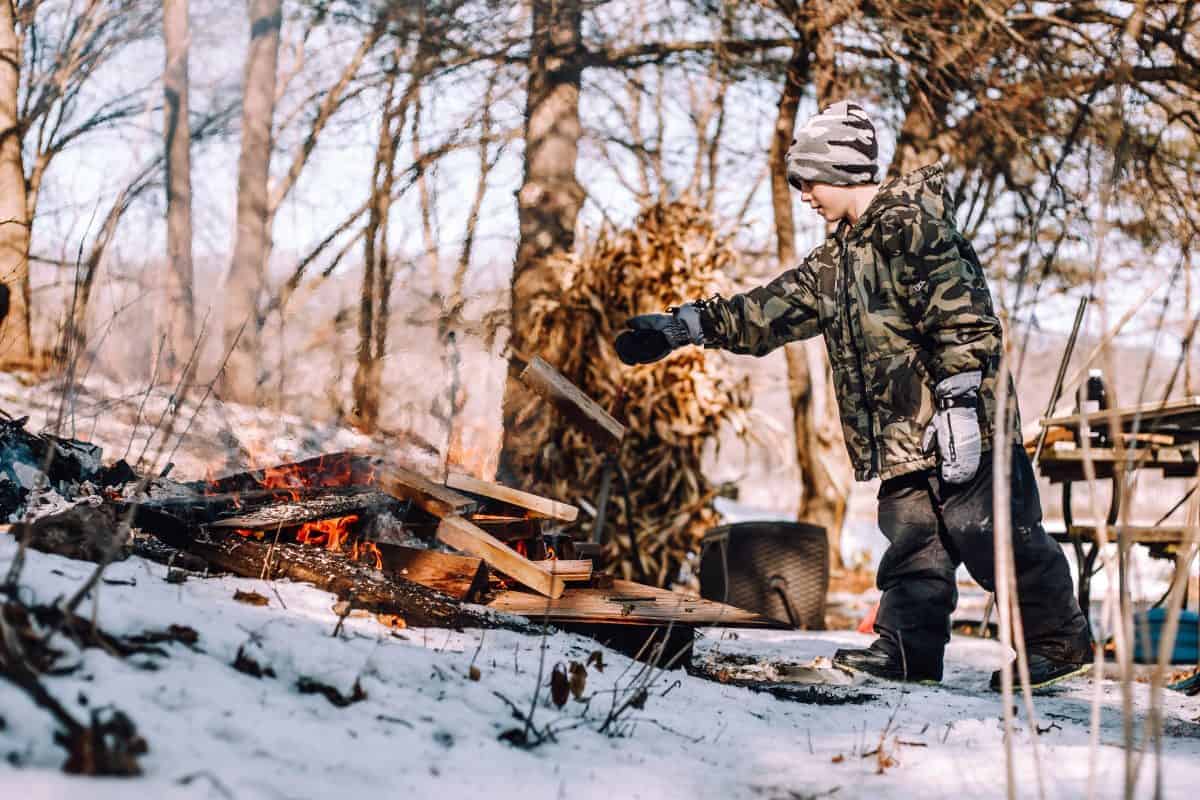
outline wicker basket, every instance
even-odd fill
[[[804,523],[756,521],[719,526],[710,530],[703,539],[700,566],[701,595],[705,598],[725,603],[775,619],[801,629],[824,629],[825,604],[829,583],[829,555],[826,531],[821,527]]]

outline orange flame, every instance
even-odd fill
[[[356,561],[361,560],[362,556],[370,556],[374,562],[374,568],[381,571],[383,567],[383,561],[381,552],[375,543],[367,541],[355,541],[352,548],[350,559]]]
[[[324,545],[329,551],[341,551],[344,542],[348,539],[351,525],[359,520],[356,514],[347,516],[304,523],[297,532],[296,540],[301,543],[319,545]]]

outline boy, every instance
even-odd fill
[[[801,125],[787,155],[788,182],[837,230],[799,264],[767,285],[727,298],[717,296],[662,313],[635,316],[617,340],[617,351],[625,363],[650,363],[683,345],[696,344],[760,356],[790,341],[823,335],[832,368],[846,443],[858,481],[880,477],[878,520],[890,543],[878,568],[877,585],[883,593],[874,629],[879,638],[867,649],[840,649],[832,660],[841,667],[895,680],[940,681],[956,596],[955,571],[961,562],[986,590],[994,590],[991,447],[1002,332],[977,255],[956,227],[940,166],[929,166],[879,185],[875,128],[865,111],[854,103],[840,101]],[[1015,398],[1010,403],[1012,535],[1017,586],[1033,686],[1038,689],[1087,670],[1093,657],[1090,632],[1076,600],[1065,556],[1041,525],[1040,499],[1029,459],[1021,446]]]

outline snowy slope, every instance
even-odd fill
[[[871,696],[868,703],[817,706],[671,671],[656,676],[643,709],[629,709],[614,737],[598,731],[616,693],[625,698],[639,666],[615,652],[603,652],[604,672],[589,667],[583,703],[571,699],[560,712],[542,695],[534,722],[559,729],[556,740],[525,751],[497,738],[519,724],[500,694],[527,711],[535,685],[541,646],[546,645],[544,682],[554,664],[585,660],[598,646],[590,639],[559,633],[546,638],[506,631],[388,630],[372,617],[349,618],[336,639],[332,596],[304,585],[230,578],[192,578],[182,584],[166,583],[162,566],[133,557],[109,567],[94,610],[100,626],[119,635],[188,624],[200,634],[196,647],[165,645],[169,656],[118,659],[94,649],[79,654],[80,670],[45,682],[78,717],[88,708],[111,703],[131,716],[150,746],[140,779],[83,779],[58,772],[63,759],[48,716],[9,684],[0,681],[0,797],[7,798],[391,798],[767,798],[838,797],[952,798],[1004,796],[1004,771],[1000,700],[985,689],[988,673],[1003,657],[994,643],[967,639],[950,646],[948,679],[943,687],[907,688],[886,684],[851,688],[850,696]],[[1091,681],[1082,680],[1057,696],[1036,700],[1041,726],[1054,725],[1039,740],[1048,797],[1085,797],[1088,788]],[[712,630],[701,641],[699,657],[711,663],[801,662],[868,639],[853,633],[736,632]],[[1200,701],[1171,693],[1164,759],[1165,797],[1191,797],[1200,778]],[[29,597],[45,602],[68,593],[89,575],[93,565],[31,552],[22,579]],[[1120,797],[1122,766],[1118,688],[1104,685],[1096,786],[1100,797]],[[344,708],[295,688],[301,675],[334,686],[347,696],[357,680],[368,697]],[[1021,796],[1037,797],[1028,727],[1022,721],[1017,743]],[[277,676],[256,679],[230,667],[240,648]],[[271,600],[265,608],[233,601],[236,589],[256,590]],[[879,773],[879,756],[859,757],[878,747],[885,729],[884,753],[897,761]],[[0,536],[0,573],[10,564],[16,544]],[[1154,764],[1147,760],[1141,788],[1150,792]],[[1137,686],[1137,708],[1148,707],[1148,687]],[[478,682],[468,677],[472,660],[481,673]]]

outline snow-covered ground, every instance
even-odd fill
[[[80,667],[69,675],[44,678],[49,690],[81,719],[90,708],[111,704],[130,715],[149,744],[139,779],[84,779],[60,773],[65,751],[53,743],[54,723],[20,691],[0,681],[0,798],[326,798],[377,797],[612,798],[1003,797],[1005,766],[1000,699],[986,688],[989,673],[1004,657],[992,641],[956,640],[949,649],[947,679],[940,688],[876,684],[839,689],[843,704],[814,704],[802,689],[792,700],[671,670],[653,674],[642,708],[629,707],[602,733],[610,709],[631,697],[644,677],[638,664],[583,637],[559,633],[544,637],[508,631],[391,630],[372,617],[350,617],[335,639],[334,597],[306,585],[222,577],[167,583],[164,567],[135,557],[111,566],[97,596],[80,610],[111,634],[131,634],[185,624],[200,634],[196,645],[164,644],[167,655],[120,659],[94,648],[74,655]],[[1047,798],[1085,797],[1091,772],[1098,797],[1120,797],[1123,773],[1119,688],[1110,681],[1101,686],[1099,749],[1089,756],[1089,719],[1095,684],[1080,679],[1054,696],[1036,699],[1041,767]],[[712,669],[728,665],[731,674],[787,678],[788,667],[868,640],[859,634],[710,630],[698,642],[696,658]],[[1162,776],[1165,797],[1191,797],[1200,780],[1200,699],[1169,693]],[[523,750],[499,737],[520,726],[506,700],[528,712],[544,647],[543,684],[556,664],[585,663],[600,649],[605,669],[589,665],[581,698],[556,709],[543,686],[533,719],[538,728],[555,730],[554,740]],[[22,577],[26,599],[48,602],[77,588],[94,565],[31,552]],[[1021,710],[1015,745],[1020,796],[1038,796],[1030,728]],[[344,708],[296,688],[302,676],[332,686],[348,697],[357,681],[367,697]],[[256,679],[231,667],[240,649],[276,676]],[[232,599],[238,588],[269,597],[268,606],[249,606]],[[16,549],[12,538],[0,536],[0,573],[6,570]],[[1138,795],[1151,792],[1156,764],[1147,758]],[[1147,686],[1135,687],[1139,726],[1150,701]]]

